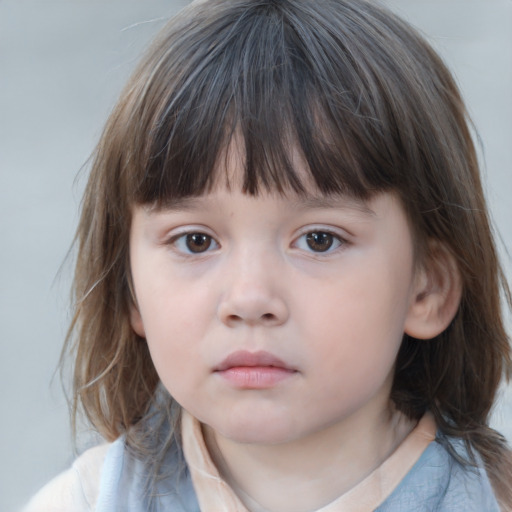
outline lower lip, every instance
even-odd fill
[[[240,367],[232,367],[222,371],[217,371],[218,374],[232,385],[240,389],[266,389],[271,388],[294,375],[297,372],[285,368],[268,366],[256,366],[252,367],[246,366]]]

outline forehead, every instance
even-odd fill
[[[272,191],[261,192],[257,195],[250,195],[239,190],[230,188],[226,186],[218,185],[212,190],[199,195],[178,198],[163,205],[153,205],[146,208],[146,212],[182,212],[203,210],[207,209],[218,210],[227,205],[234,206],[233,199],[246,200],[256,205],[264,205],[270,202],[283,204],[291,210],[324,210],[328,209],[349,210],[364,216],[373,217],[377,215],[372,206],[373,200],[364,200],[344,194],[319,195],[317,190],[306,191],[300,194],[290,190],[282,192]],[[380,196],[387,195],[394,196],[394,194],[379,194]]]
[[[313,177],[306,161],[300,149],[296,144],[290,145],[287,151],[292,170],[301,187],[295,188],[289,183],[278,185],[274,183],[267,183],[253,191],[245,191],[246,172],[246,151],[243,138],[236,132],[227,146],[220,154],[212,171],[212,179],[210,187],[195,194],[172,198],[149,206],[149,210],[157,211],[166,210],[180,211],[195,210],[210,206],[230,200],[230,195],[236,195],[240,193],[250,199],[256,199],[261,197],[285,203],[294,209],[325,209],[336,208],[351,209],[367,215],[375,215],[369,204],[370,197],[363,199],[349,192],[322,192]]]
[[[290,181],[273,180],[269,182],[261,179],[262,186],[248,192],[252,195],[258,195],[262,190],[273,193],[277,192],[284,196],[291,196],[299,194],[312,197],[321,195],[302,150],[297,143],[284,138],[280,141],[282,152],[280,162],[272,162],[272,155],[267,155],[268,161],[266,162],[267,170],[272,172],[276,178],[287,171],[292,173],[296,181],[300,186],[294,187]],[[224,149],[220,151],[215,165],[212,171],[214,177],[212,181],[212,190],[225,187],[229,190],[239,190],[246,191],[246,187],[249,159],[247,144],[240,130],[237,129]],[[257,173],[260,169],[254,169]]]
[[[298,194],[292,191],[281,192],[273,191],[262,191],[256,195],[247,194],[238,189],[232,189],[219,185],[210,191],[199,195],[179,198],[164,205],[143,206],[135,207],[132,211],[132,231],[135,224],[155,228],[159,226],[165,231],[171,226],[200,225],[222,232],[240,229],[256,229],[261,237],[271,236],[278,227],[281,233],[307,225],[330,225],[353,232],[357,225],[359,230],[364,226],[380,230],[379,226],[387,226],[394,223],[393,218],[397,216],[388,214],[393,210],[401,213],[399,218],[407,220],[400,202],[393,193],[379,193],[369,201],[342,194],[319,195],[317,191],[308,193]]]

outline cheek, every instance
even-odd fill
[[[176,274],[170,273],[164,267],[161,272],[153,272],[145,278],[141,275],[140,286],[136,288],[139,307],[147,337],[150,343],[172,342],[176,339],[183,340],[190,338],[194,339],[207,328],[207,323],[214,313],[213,303],[210,294],[211,287],[192,279],[185,279]]]
[[[334,308],[330,311],[325,310],[325,322],[321,322],[311,329],[311,334],[317,342],[308,349],[308,366],[309,374],[317,383],[315,389],[320,390],[323,398],[323,405],[318,404],[318,395],[308,396],[311,402],[306,406],[312,409],[319,407],[330,410],[335,414],[341,410],[345,415],[358,410],[375,397],[380,397],[385,401],[389,395],[395,361],[402,337],[401,331],[391,327],[387,316],[380,311],[379,317],[370,317],[361,312],[361,308],[352,305],[342,309]],[[362,309],[368,312],[366,307]]]
[[[408,307],[408,281],[395,275],[385,267],[374,264],[370,271],[348,273],[344,278],[322,287],[317,293],[309,294],[309,307],[303,309],[301,317],[308,320],[306,339],[317,340],[309,348],[311,358],[316,360],[322,358],[321,366],[347,382],[356,384],[376,382],[385,378],[393,366],[403,335],[403,330]]]
[[[191,370],[191,361],[201,363],[201,359],[204,355],[201,342],[210,326],[208,301],[204,294],[191,292],[186,287],[182,288],[175,283],[173,287],[159,286],[146,290],[140,290],[139,297],[140,310],[148,345],[154,365],[162,381],[171,393],[176,386],[185,385],[193,376]]]

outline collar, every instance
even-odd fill
[[[385,501],[412,468],[430,443],[436,438],[436,422],[430,413],[426,413],[416,426],[392,454],[377,468],[353,488],[316,512],[372,512]],[[206,512],[215,512],[222,510],[229,512],[250,512],[220,475],[211,458],[205,443],[200,422],[183,409],[181,429],[184,455],[189,468],[201,511]]]

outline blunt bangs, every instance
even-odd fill
[[[338,2],[332,9],[332,19],[324,16],[330,2],[321,1],[323,14],[318,13],[314,2],[261,0],[257,1],[221,1],[192,5],[196,15],[185,14],[173,21],[153,47],[135,77],[126,110],[131,112],[123,142],[126,153],[124,171],[128,202],[162,205],[182,197],[200,195],[210,190],[223,169],[222,158],[235,133],[244,150],[242,189],[249,194],[257,194],[260,189],[305,193],[304,177],[296,174],[291,153],[298,152],[318,190],[323,193],[346,193],[365,199],[380,191],[406,187],[404,175],[416,173],[410,166],[417,162],[415,124],[410,118],[422,105],[411,94],[410,77],[404,69],[407,65],[418,67],[403,50],[398,62],[395,54],[400,47],[393,37],[411,38],[409,33],[402,33],[400,21],[380,16],[375,7],[363,15],[348,3]],[[383,25],[396,22],[393,31]]]

